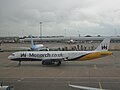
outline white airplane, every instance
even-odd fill
[[[21,61],[42,61],[42,64],[45,65],[49,65],[54,64],[59,66],[60,64],[61,66],[61,62],[64,61],[82,61],[94,59],[110,55],[113,55],[111,54],[113,53],[108,51],[110,42],[110,38],[105,38],[100,44],[94,51],[24,51],[16,52],[9,56],[7,57],[10,59],[14,61],[19,61],[19,65],[21,65]]]
[[[45,46],[42,44],[34,44],[33,40],[32,35],[30,35],[31,41],[31,46],[29,47],[21,47],[19,48],[25,49],[31,51],[38,51],[45,48],[42,48]]]
[[[13,87],[7,86],[0,86],[0,90],[13,90]]]
[[[0,90],[13,90],[14,89],[13,86],[3,86],[3,83],[1,83],[0,88]]]

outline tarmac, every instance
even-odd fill
[[[7,57],[13,52],[0,52],[0,82],[3,82],[3,85],[9,85],[14,87],[14,90],[85,90],[83,89],[77,89],[69,86],[69,85],[73,85],[89,87],[104,89],[111,90],[120,90],[120,52],[118,51],[112,51],[114,55],[110,56],[101,58],[89,61],[84,61],[62,62],[61,66],[57,67],[58,66],[43,66],[40,61],[32,62],[22,62],[22,66],[18,66],[18,62],[14,61],[10,61]]]

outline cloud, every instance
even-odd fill
[[[120,1],[118,0],[99,0],[101,1],[95,0],[48,0],[0,0],[0,14],[1,12],[0,19],[0,31],[1,31],[0,35],[2,36],[8,35],[8,31],[9,32],[11,36],[23,36],[22,34],[24,30],[24,35],[34,34],[35,35],[39,35],[39,30],[40,22],[43,22],[43,35],[64,35],[66,29],[68,33],[68,35],[78,35],[78,31],[83,35],[89,34],[94,35],[98,34],[107,35],[114,35],[114,30],[115,28],[119,30],[120,29],[119,24],[120,26]]]

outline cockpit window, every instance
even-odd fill
[[[15,56],[15,54],[12,54],[12,56]]]

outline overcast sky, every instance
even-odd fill
[[[77,37],[80,33],[81,36],[90,35],[97,36],[95,35],[100,35],[104,36],[107,35],[111,36],[120,35],[120,0],[0,0],[0,36],[23,36],[32,34],[37,36],[40,35],[40,22],[42,22],[42,35],[46,36],[47,35],[62,35],[71,36],[76,35]]]

